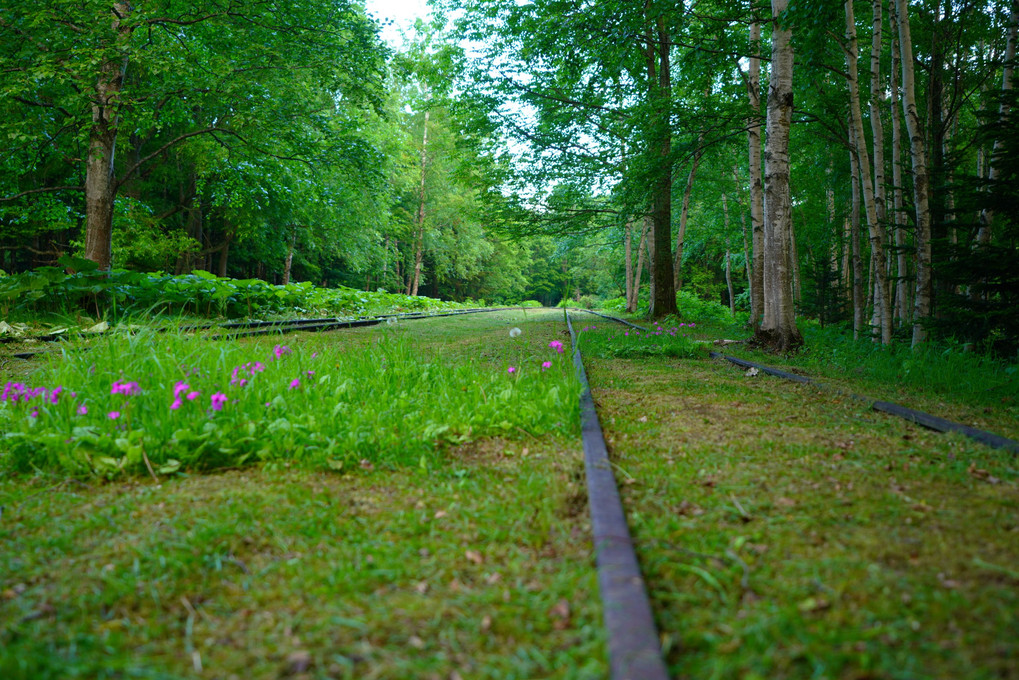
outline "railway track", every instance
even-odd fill
[[[572,315],[568,311],[566,318],[572,342],[574,367],[582,386],[580,407],[587,493],[611,673],[612,680],[665,680],[669,675],[661,650],[660,638],[631,536],[581,355]],[[193,329],[226,331],[204,338],[241,337],[303,331],[325,331],[378,325],[394,318],[398,321],[457,316],[506,310],[506,308],[461,310],[436,314],[402,314],[350,320],[326,319],[303,319],[286,322],[244,322]],[[958,432],[988,446],[1019,453],[1019,442],[892,403],[851,395],[870,404],[874,410],[889,413],[940,432]],[[755,368],[772,376],[825,389],[834,389],[811,378],[711,351],[711,356],[744,368]],[[646,332],[647,328],[620,318],[588,310],[578,310]]]
[[[192,325],[179,328],[184,332],[212,331],[216,330],[224,331],[203,337],[209,340],[250,337],[297,332],[318,332],[379,325],[386,322],[415,320],[501,311],[515,308],[478,308],[437,313],[407,313],[387,314],[358,319],[342,319],[333,317],[274,321],[233,322],[224,324]],[[20,339],[24,341],[45,342],[56,342],[67,338],[62,334],[51,334]],[[13,352],[10,357],[18,359],[28,360],[45,355],[48,351]],[[160,329],[161,333],[171,329]],[[102,337],[101,333],[93,337]]]
[[[872,410],[896,416],[935,431],[946,433],[958,433],[992,448],[1007,450],[1019,455],[1019,442],[994,433],[982,430],[892,402],[874,399],[866,396],[845,392],[809,377],[795,374],[772,367],[712,351],[709,356],[715,359],[721,359],[739,367],[756,369],[769,375],[800,384],[808,384],[824,390],[834,391],[869,405]],[[626,325],[644,332],[649,332],[648,328],[635,324],[623,319],[588,310],[580,310],[594,315]]]

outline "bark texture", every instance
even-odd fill
[[[853,0],[845,0],[845,18],[847,45],[846,58],[850,105],[851,142],[855,150],[871,248],[872,264],[871,272],[872,286],[867,287],[873,291],[874,316],[879,323],[878,331],[882,344],[891,343],[891,308],[887,300],[887,274],[885,261],[883,232],[877,215],[876,194],[870,170],[870,161],[864,134],[858,82],[858,45],[853,8]],[[875,137],[875,147],[879,140]],[[876,12],[880,18],[879,7]]]
[[[109,270],[112,265],[112,222],[116,184],[114,176],[116,143],[118,133],[120,97],[128,59],[118,54],[128,41],[133,29],[123,24],[131,9],[129,3],[115,2],[111,10],[115,44],[101,63],[92,99],[92,123],[89,133],[88,157],[86,161],[85,194],[85,210],[86,216],[84,257],[97,263],[102,270]]]
[[[772,0],[771,5],[775,23],[772,35],[772,72],[768,91],[765,159],[764,272],[764,297],[763,320],[757,335],[759,341],[783,352],[793,351],[804,342],[795,322],[795,310],[792,285],[790,244],[791,216],[789,139],[793,105],[792,77],[793,71],[793,54],[790,29],[778,23],[778,18],[788,5],[788,0]]]
[[[764,193],[762,177],[761,152],[760,107],[760,51],[761,29],[759,23],[755,22],[750,25],[751,56],[749,63],[747,83],[749,100],[752,116],[748,121],[748,145],[752,258],[752,264],[749,268],[751,284],[751,327],[756,329],[762,320],[764,287],[763,278],[764,244]]]
[[[913,347],[925,341],[927,336],[924,324],[931,312],[931,219],[929,195],[929,184],[924,136],[916,102],[914,64],[908,10],[908,0],[895,0],[901,58],[902,80],[902,100],[906,129],[909,137],[912,163],[914,203],[916,214],[916,279],[912,341]]]

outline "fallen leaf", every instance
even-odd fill
[[[374,466],[372,462],[366,459],[362,459],[360,462],[360,467],[365,470],[373,470]]]
[[[790,498],[786,497],[780,497],[776,500],[776,504],[780,507],[792,507],[796,505],[796,501]]]
[[[292,652],[287,658],[287,667],[286,674],[291,675],[295,675],[306,672],[310,668],[312,659],[310,653],[303,650]]]
[[[823,598],[808,597],[798,604],[798,609],[804,613],[808,613],[825,610],[831,607],[831,603]]]
[[[425,645],[424,641],[416,635],[412,635],[408,640],[409,644],[416,649],[423,649]]]
[[[480,553],[472,550],[468,550],[464,553],[467,560],[475,564],[480,565],[483,563],[483,559]]]
[[[434,515],[434,519],[440,519],[447,516],[447,512],[443,510],[438,510]]]
[[[427,591],[430,585],[426,581],[422,581],[417,583],[414,587],[416,591],[420,594],[424,595]]]
[[[554,619],[553,628],[557,630],[563,630],[569,626],[570,610],[569,602],[565,599],[560,599],[553,607],[550,611],[550,616]]]
[[[492,625],[492,618],[487,615],[482,618],[481,624],[481,628],[482,632],[486,632],[490,630]]]
[[[683,500],[677,508],[677,514],[689,516],[699,516],[704,514],[706,512],[700,507],[691,503],[687,500]]]

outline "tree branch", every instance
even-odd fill
[[[65,191],[84,191],[84,186],[58,186],[56,187],[46,187],[33,189],[21,192],[12,196],[4,197],[0,197],[0,203],[12,201],[24,196],[39,193],[45,193]]]

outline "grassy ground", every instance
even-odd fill
[[[158,485],[142,477],[109,484],[63,480],[49,475],[0,479],[0,673],[3,678],[239,677],[364,678],[591,678],[605,675],[604,643],[583,497],[582,460],[578,441],[547,436],[539,440],[522,430],[446,451],[443,463],[426,472],[416,468],[363,469],[344,475],[274,466],[206,475],[167,477]],[[417,349],[437,352],[451,363],[472,355],[497,367],[543,347],[562,332],[559,316],[517,312],[460,319],[455,328],[438,320],[399,324],[387,332],[412,334]],[[373,341],[375,330],[367,329],[306,339],[347,344],[349,352]],[[512,324],[524,330],[515,347],[506,334]]]
[[[606,676],[606,664],[578,442],[519,429],[446,452],[431,469],[378,467],[337,474],[276,466],[166,479],[159,486],[138,477],[105,485],[44,476],[0,480],[0,676],[21,677],[581,678]],[[957,437],[937,434],[875,411],[838,393],[747,373],[671,337],[667,351],[592,352],[584,356],[671,669],[675,678],[830,678],[834,679],[1019,678],[1019,467],[1013,457]],[[568,341],[558,312],[521,311],[408,323],[323,336],[357,352],[382,332],[399,334],[454,363],[471,358],[504,372],[509,365],[534,367],[551,340]],[[982,411],[997,431],[1009,414],[995,405],[909,384],[896,399],[895,382],[862,366],[841,372],[839,387],[951,415],[931,405]],[[609,323],[578,315],[588,335],[617,332]],[[724,327],[699,324],[691,334],[700,340],[731,335]],[[805,359],[756,358],[806,372]]]
[[[674,676],[684,678],[1019,678],[1019,652],[1015,640],[1019,594],[1019,471],[1014,458],[957,437],[947,437],[871,411],[860,403],[827,391],[745,373],[721,361],[649,357],[635,360],[586,358],[586,363],[611,452],[624,486],[624,498]]]

